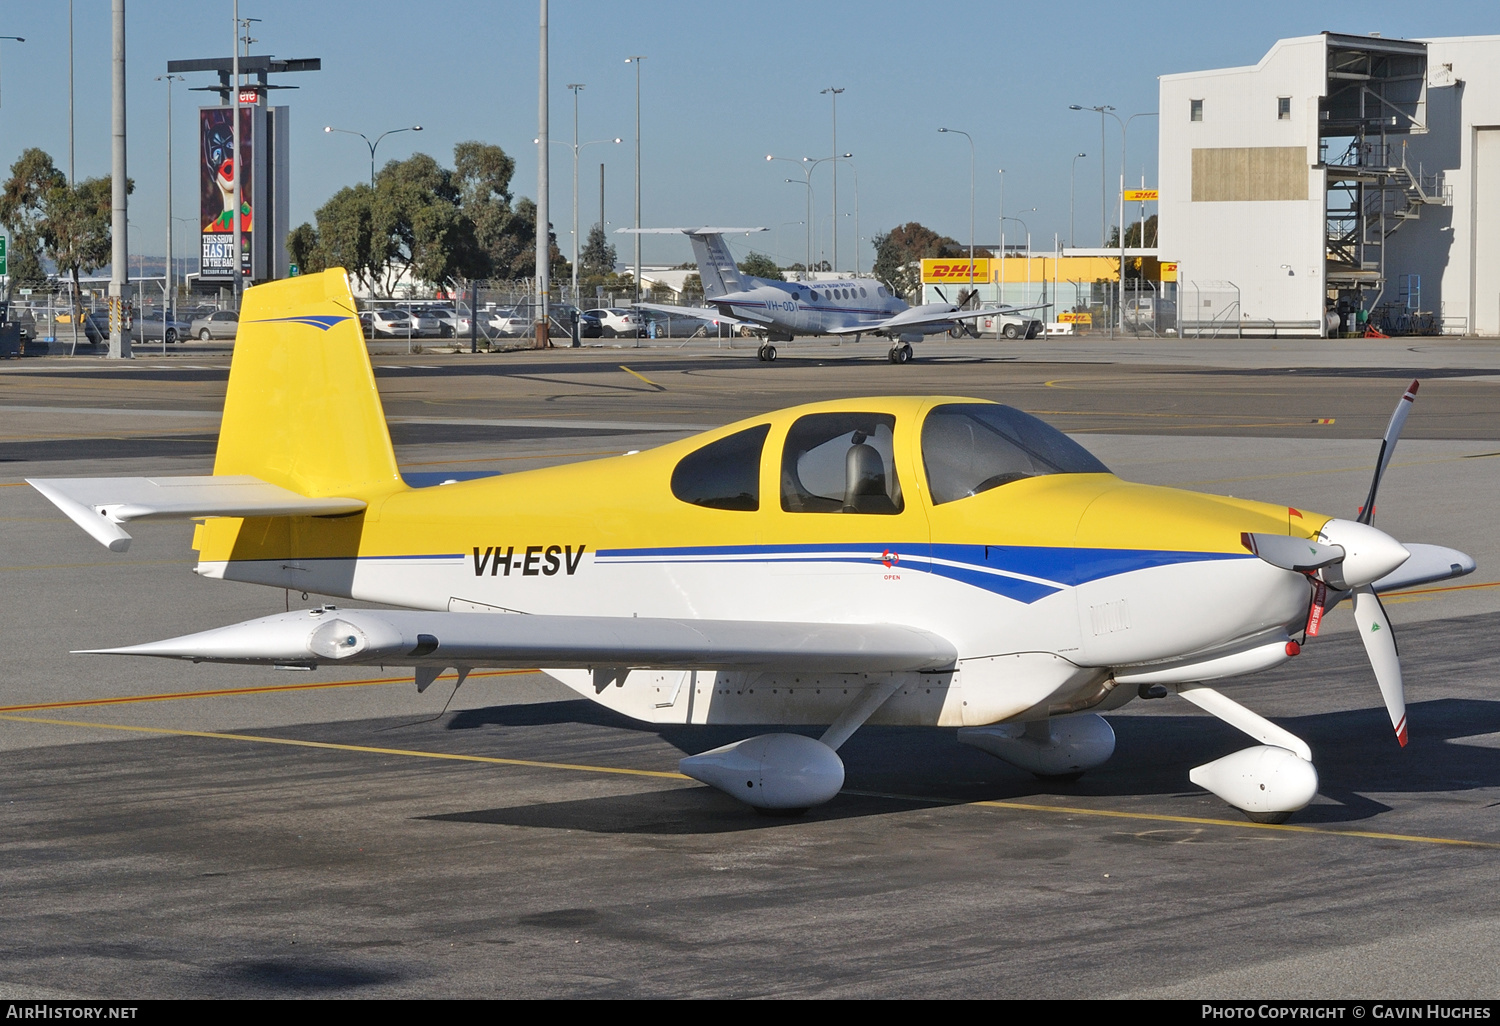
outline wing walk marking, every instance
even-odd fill
[[[9,713],[138,703],[296,691],[413,683],[414,676],[374,678],[345,681],[333,681],[174,693],[166,693],[29,704],[0,707],[0,713]],[[471,672],[467,678],[523,675],[542,671],[529,669],[503,669]],[[436,680],[452,680],[457,678],[456,673],[441,674]]]
[[[288,738],[181,729],[70,721],[8,715],[0,715],[0,721],[20,722],[174,736],[238,741],[339,751],[497,765],[649,777],[696,782],[681,773],[673,772],[479,756],[473,755],[352,745]]]
[[[257,735],[49,719],[0,714],[3,721],[172,736],[249,742],[337,751],[495,765],[646,777],[688,782],[692,779],[676,772],[491,757],[462,754],[354,745]],[[1289,824],[1258,824],[1235,820],[1142,813],[995,800],[970,801],[848,789],[840,794],[913,802],[1144,821],[1228,827],[1243,830],[1265,830],[1333,837],[1345,837],[1500,850],[1500,843],[1369,831],[1335,830]]]

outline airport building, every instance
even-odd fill
[[[1160,79],[1159,255],[1178,266],[1177,305],[1182,334],[1193,334],[1195,325],[1234,326],[1241,334],[1309,334],[1330,330],[1329,313],[1340,317],[1336,330],[1360,331],[1365,320],[1391,331],[1500,334],[1500,36],[1410,40],[1326,33],[1278,41],[1257,65],[1164,76]]]

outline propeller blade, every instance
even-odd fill
[[[1403,748],[1407,745],[1408,737],[1403,681],[1398,652],[1389,620],[1376,594],[1370,586],[1366,585],[1353,590],[1353,609],[1358,631],[1373,669],[1398,741]]]
[[[1394,411],[1383,438],[1379,456],[1367,499],[1357,518],[1359,523],[1371,524],[1374,512],[1376,495],[1383,476],[1393,456],[1397,442],[1413,404],[1420,383],[1414,380],[1402,397]]]
[[[1312,572],[1342,560],[1346,556],[1343,547],[1288,536],[1242,532],[1241,541],[1245,548],[1266,562],[1283,569],[1305,573]]]

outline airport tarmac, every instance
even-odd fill
[[[674,772],[678,758],[747,735],[745,729],[658,729],[613,716],[536,673],[477,673],[456,692],[450,677],[419,696],[404,670],[294,673],[67,655],[217,626],[303,604],[301,595],[204,580],[191,573],[190,525],[140,522],[128,554],[108,554],[21,482],[24,477],[209,473],[228,359],[190,351],[128,364],[50,358],[0,364],[0,568],[8,649],[0,702],[0,997],[411,996],[1480,997],[1500,995],[1500,708],[1494,639],[1500,624],[1500,551],[1492,512],[1500,503],[1500,344],[1462,340],[1220,342],[929,342],[909,366],[886,364],[883,344],[786,346],[771,366],[707,341],[680,347],[378,357],[376,375],[406,471],[517,470],[640,449],[765,409],[840,395],[928,392],[997,398],[1037,413],[1076,436],[1122,476],[1348,514],[1363,500],[1380,433],[1408,380],[1422,377],[1420,397],[1380,497],[1379,525],[1403,539],[1453,544],[1477,557],[1476,575],[1387,598],[1405,664],[1412,743],[1397,747],[1345,607],[1296,661],[1226,689],[1310,742],[1321,777],[1320,797],[1284,827],[1253,825],[1187,781],[1188,768],[1243,746],[1236,732],[1177,699],[1133,704],[1110,716],[1120,741],[1114,760],[1072,785],[1046,784],[954,741],[951,731],[866,727],[845,746],[846,792],[800,819],[766,819]]]

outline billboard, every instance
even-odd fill
[[[232,106],[200,108],[200,223],[201,245],[200,274],[204,281],[234,281],[235,249],[233,242],[233,192],[236,175],[240,175],[242,240],[239,249],[239,262],[243,274],[250,274],[255,212],[255,127],[257,107],[240,107],[240,159],[238,168],[233,156]]]

